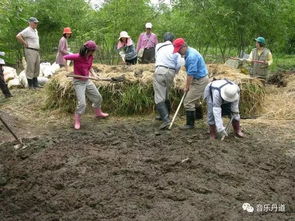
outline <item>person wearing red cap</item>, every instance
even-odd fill
[[[195,110],[200,110],[200,103],[199,101],[203,94],[205,88],[209,82],[208,71],[204,60],[202,56],[198,51],[193,48],[189,47],[186,43],[183,38],[179,38],[173,41],[174,49],[174,53],[178,53],[185,57],[185,66],[187,74],[186,84],[184,90],[187,94],[184,100],[184,107],[186,111],[186,125],[181,129],[190,129],[194,128],[195,120],[197,116],[200,120],[203,114]]]
[[[81,48],[79,54],[73,54],[65,55],[64,58],[66,60],[72,60],[74,63],[74,74],[78,76],[73,79],[73,83],[76,94],[77,100],[77,105],[74,117],[74,128],[78,130],[80,127],[80,119],[81,115],[85,112],[86,106],[86,96],[94,104],[92,105],[95,109],[95,113],[96,117],[104,118],[110,116],[106,113],[102,112],[101,107],[102,97],[98,90],[94,84],[90,79],[79,78],[79,76],[89,77],[90,73],[95,77],[97,77],[97,75],[92,68],[93,60],[93,55],[97,47],[96,43],[90,40],[85,43]],[[67,71],[67,64],[66,69]]]
[[[66,27],[63,32],[63,37],[60,39],[58,47],[58,52],[56,58],[56,63],[59,64],[60,67],[64,67],[66,62],[66,59],[65,61],[64,56],[70,53],[68,49],[68,40],[71,36],[72,33],[71,28],[67,27]]]

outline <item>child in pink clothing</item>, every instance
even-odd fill
[[[95,76],[96,76],[92,68],[93,58],[93,54],[97,48],[95,41],[87,41],[81,48],[79,54],[72,54],[64,56],[64,60],[72,60],[74,63],[74,74],[78,76],[73,79],[74,88],[77,98],[77,105],[74,117],[75,122],[74,123],[74,129],[80,129],[80,119],[81,115],[85,112],[86,106],[86,96],[93,103],[92,105],[95,109],[95,113],[97,117],[101,117],[104,118],[110,116],[106,113],[103,113],[101,109],[102,97],[98,90],[94,84],[90,79],[85,79],[79,78],[79,75],[88,77],[90,73]]]

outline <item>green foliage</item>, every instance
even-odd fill
[[[10,63],[19,64],[22,56],[22,48],[15,38],[16,34],[27,26],[27,19],[31,16],[35,16],[40,20],[39,31],[42,60],[54,62],[57,46],[64,27],[72,27],[73,35],[69,42],[70,47],[73,52],[77,52],[82,44],[87,40],[91,39],[96,41],[101,46],[101,50],[98,54],[96,61],[106,63],[117,63],[119,59],[116,49],[116,44],[120,31],[127,31],[135,43],[139,35],[144,29],[144,24],[151,21],[154,26],[153,30],[161,41],[163,34],[167,31],[173,32],[178,37],[184,37],[190,45],[196,48],[204,55],[220,56],[224,59],[229,55],[236,55],[243,51],[249,53],[254,44],[253,39],[258,36],[264,36],[267,41],[267,47],[276,53],[295,53],[295,31],[294,27],[295,13],[295,0],[259,0],[255,1],[243,0],[172,0],[173,6],[169,7],[163,4],[158,7],[153,7],[148,0],[106,0],[102,7],[96,10],[92,8],[83,0],[2,0],[0,4],[0,49],[9,53],[7,59]]]

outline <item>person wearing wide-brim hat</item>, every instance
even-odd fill
[[[137,51],[138,57],[141,63],[146,64],[155,62],[155,48],[158,43],[158,39],[156,34],[152,33],[152,23],[149,22],[145,24],[145,32],[141,33],[138,39],[136,51]]]
[[[6,55],[5,54],[4,52],[0,52],[0,88],[6,99],[7,98],[12,97],[12,96],[9,89],[8,88],[6,82],[5,84],[4,75],[4,71],[3,67],[5,64],[5,62],[3,58],[1,57]]]
[[[240,96],[240,88],[233,82],[226,79],[220,80],[215,80],[207,85],[204,91],[204,96],[203,96],[207,103],[207,110],[208,122],[210,130],[210,139],[216,139],[218,133],[222,136],[228,136],[227,132],[223,124],[222,116],[226,115],[233,118],[232,123],[235,135],[242,138],[244,135],[241,129],[240,124],[239,104]]]
[[[40,87],[38,83],[37,77],[39,76],[40,72],[40,56],[39,52],[40,48],[38,30],[37,32],[37,27],[39,23],[38,19],[34,17],[30,17],[28,20],[29,26],[19,33],[18,33],[16,37],[19,42],[24,46],[25,56],[27,64],[26,71],[26,75],[29,87],[30,88],[38,88]]]
[[[71,28],[67,27],[63,29],[63,35],[59,42],[58,48],[58,52],[56,58],[56,63],[61,67],[65,66],[66,61],[63,57],[68,54],[70,53],[68,46],[68,39],[71,37],[72,33]]]
[[[250,72],[251,76],[261,78],[259,79],[267,80],[268,76],[268,68],[273,62],[272,54],[270,50],[265,47],[266,43],[265,38],[263,37],[258,37],[253,40],[256,42],[256,48],[252,49],[252,50],[249,57],[250,58],[246,60],[251,63],[251,70]]]
[[[134,44],[131,38],[126,31],[121,31],[120,34],[119,39],[118,37],[117,49],[124,63],[128,65],[133,65],[137,63],[137,55]]]

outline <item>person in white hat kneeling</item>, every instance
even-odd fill
[[[221,80],[215,80],[207,85],[204,92],[204,98],[207,102],[207,108],[208,122],[210,130],[210,139],[216,139],[218,132],[222,136],[228,136],[227,132],[223,124],[222,116],[229,115],[233,118],[232,123],[235,135],[242,138],[244,135],[241,129],[240,124],[239,104],[240,96],[240,88],[233,82],[226,79]]]

